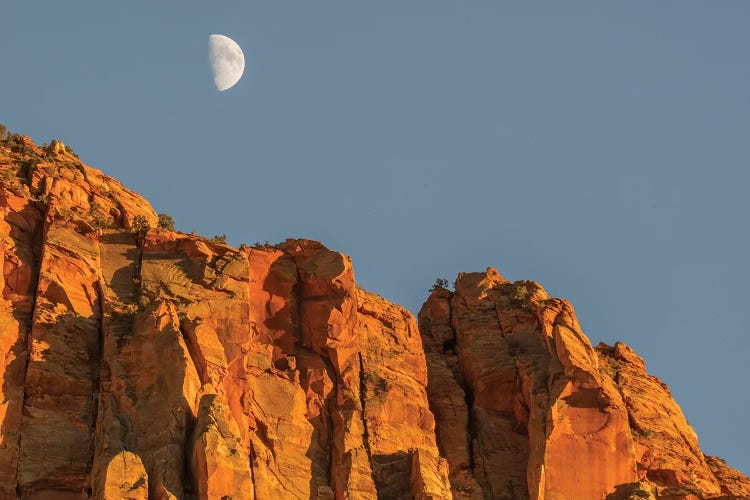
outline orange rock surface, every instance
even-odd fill
[[[60,142],[41,148],[22,136],[0,141],[0,233],[2,264],[0,320],[0,498],[204,499],[489,498],[525,499],[738,498],[749,495],[750,480],[718,459],[702,455],[694,433],[662,383],[646,374],[642,360],[624,345],[591,347],[568,302],[549,298],[539,285],[529,282],[508,283],[495,270],[459,275],[455,291],[435,288],[419,315],[419,327],[410,312],[358,287],[350,258],[313,241],[291,239],[275,246],[235,247],[158,227],[157,215],[146,200],[81,161]]]
[[[428,365],[428,398],[435,417],[438,448],[449,464],[449,472],[454,498],[549,499],[715,499],[746,498],[750,479],[700,451],[695,434],[662,382],[646,373],[643,361],[624,344],[592,346],[582,331],[569,302],[549,297],[540,285],[532,282],[508,282],[490,267],[485,273],[461,273],[452,292],[436,286],[418,316]]]
[[[439,444],[449,461],[455,496],[470,498],[527,498],[540,499],[605,498],[617,485],[635,482],[636,474],[633,446],[625,405],[613,382],[599,373],[597,355],[578,325],[571,306],[565,301],[549,298],[542,288],[530,282],[509,284],[491,267],[486,273],[463,274],[458,277],[454,294],[441,288],[432,293],[420,314],[420,323],[428,357],[428,370],[435,373],[428,386],[431,404],[436,416]],[[462,392],[465,405],[458,404]],[[452,387],[447,395],[444,387]]]

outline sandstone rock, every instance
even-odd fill
[[[112,457],[106,469],[106,476],[104,479],[104,488],[99,497],[106,500],[117,500],[121,499],[134,500],[144,500],[148,499],[148,478],[143,464],[137,455],[127,451],[123,451]]]
[[[431,408],[434,413],[436,422],[436,438],[441,454],[448,462],[453,493],[456,498],[483,498],[480,486],[474,478],[469,434],[465,431],[469,428],[469,413],[467,405],[467,394],[464,388],[464,379],[458,367],[458,359],[455,333],[451,325],[451,309],[450,300],[452,295],[447,289],[437,288],[429,297],[419,314],[419,323],[425,353],[428,376],[427,392]]]
[[[200,400],[193,447],[192,468],[195,493],[199,499],[229,498],[253,500],[254,496],[253,480],[249,462],[245,457],[242,440],[237,426],[234,420],[230,418],[217,394],[205,394]]]
[[[64,154],[67,152],[65,144],[58,140],[54,140],[44,149],[48,154],[57,155]]]
[[[28,356],[27,347],[27,333],[30,329],[38,272],[37,263],[41,253],[41,238],[43,222],[43,213],[26,199],[4,186],[0,193],[0,234],[2,266],[2,296],[0,300],[0,385],[2,392],[0,407],[0,498],[13,498],[16,493],[23,404],[24,400],[25,374]]]
[[[427,381],[426,364],[418,330],[413,317],[409,312],[375,295],[360,289],[358,293],[358,322],[354,332],[360,340],[361,386],[360,396],[365,419],[367,448],[370,454],[374,480],[378,496],[389,498],[405,498],[418,493],[422,498],[450,498],[447,470],[439,456],[434,433],[434,417],[429,408],[426,390]]]
[[[663,384],[647,374],[642,360],[625,345],[591,347],[567,301],[552,299],[535,282],[508,283],[495,269],[459,275],[454,292],[437,287],[419,314],[419,329],[410,312],[356,286],[351,259],[314,241],[290,239],[280,245],[236,248],[196,236],[156,228],[156,215],[146,200],[81,161],[58,141],[43,150],[26,137],[13,145],[0,141],[0,290],[0,498],[100,499],[281,498],[339,499],[410,498],[532,499],[741,498],[748,495],[750,480],[718,459],[702,455],[694,434]],[[133,232],[136,220],[152,227]]]
[[[87,482],[88,467],[92,453],[96,393],[98,389],[100,311],[98,246],[95,239],[83,234],[61,221],[48,220],[46,225],[32,327],[29,333],[23,414],[21,429],[19,472],[19,487],[24,494],[43,489],[57,489],[76,492],[83,490]]]
[[[699,449],[696,438],[667,389],[659,380],[647,375],[642,360],[623,344],[593,348],[577,321],[571,305],[565,301],[549,298],[540,286],[532,282],[507,283],[493,268],[484,273],[460,274],[457,280],[455,293],[437,286],[420,312],[420,326],[428,362],[428,396],[437,421],[436,433],[440,449],[449,462],[452,490],[455,498],[530,498],[535,499],[718,498],[722,494],[742,492],[746,480],[741,475],[721,478],[710,470]]]
[[[348,257],[329,250],[319,243],[307,240],[287,240],[280,248],[291,256],[297,268],[300,282],[300,292],[298,303],[301,347],[320,355],[325,365],[330,367],[331,379],[335,380],[336,388],[329,401],[331,450],[330,457],[332,487],[337,498],[351,496],[366,498],[376,496],[371,465],[361,399],[361,386],[362,368],[359,359],[354,331],[357,319],[357,299],[351,262]]]
[[[410,493],[415,500],[433,500],[452,499],[452,494],[447,480],[448,474],[448,464],[446,460],[438,456],[427,451],[417,449],[413,451],[412,460],[411,482]]]
[[[659,379],[647,374],[643,360],[628,346],[619,342],[612,346],[600,343],[596,348],[602,362],[602,372],[614,381],[621,394],[626,405],[633,439],[639,479],[653,485],[662,496],[676,496],[688,494],[696,494],[708,498],[718,497],[726,491],[743,491],[741,481],[731,488],[727,476],[720,482],[714,470],[720,474],[725,470],[716,460],[712,468],[700,450],[696,433],[688,423],[677,403],[672,398],[668,387]]]
[[[706,461],[721,487],[721,494],[725,497],[750,498],[750,482],[747,477],[735,469],[727,465],[725,461],[717,457],[704,455]]]

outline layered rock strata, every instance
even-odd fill
[[[533,499],[740,498],[750,494],[750,481],[717,458],[702,455],[692,430],[662,383],[646,374],[642,360],[624,345],[591,347],[567,302],[549,298],[540,286],[530,282],[508,283],[495,271],[459,275],[455,291],[435,288],[419,315],[420,329],[408,311],[356,286],[351,259],[310,240],[289,240],[278,245],[235,248],[217,241],[159,228],[157,215],[146,200],[81,161],[58,141],[43,149],[21,136],[0,142],[0,237],[3,268],[0,307],[0,498],[200,499],[491,498]]]

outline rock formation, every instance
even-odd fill
[[[356,286],[351,259],[314,241],[290,239],[278,245],[234,248],[221,242],[159,228],[157,215],[146,200],[81,161],[59,141],[41,149],[27,138],[13,135],[0,143],[0,237],[3,265],[0,310],[0,498],[203,499],[485,498],[512,499],[740,498],[750,495],[750,480],[718,459],[702,455],[694,433],[663,383],[647,374],[642,360],[624,344],[591,346],[567,301],[549,298],[539,285],[529,282],[508,283],[495,270],[459,275],[454,293],[437,286],[419,314],[420,329],[410,312]]]
[[[532,282],[508,282],[490,267],[485,273],[459,274],[453,292],[437,286],[418,315],[428,367],[428,398],[435,417],[438,448],[449,464],[454,498],[556,499],[721,499],[750,497],[750,480],[714,457],[703,456],[696,436],[663,382],[647,374],[643,360],[624,344],[592,346],[577,321],[572,306],[566,301],[549,297],[541,286]]]

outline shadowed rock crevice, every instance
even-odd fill
[[[361,409],[363,415],[366,415],[366,391],[365,372],[361,354],[358,354],[359,368],[359,392]],[[366,419],[363,419],[363,445],[367,453],[370,463],[373,463],[372,451],[371,450],[369,440],[368,424]],[[374,469],[372,473],[375,473]],[[377,480],[376,482],[376,488],[377,486]]]
[[[98,320],[97,331],[97,351],[93,370],[92,395],[92,400],[93,414],[92,421],[95,427],[99,419],[99,395],[102,391],[102,372],[104,369],[104,293],[102,289],[102,282],[100,281],[95,284],[95,288],[97,296],[97,308],[96,312]],[[95,458],[96,448],[96,439],[97,433],[93,432],[94,437],[91,441],[89,447],[89,459],[87,465],[85,491],[88,496],[91,496],[93,492],[92,477],[92,471]]]
[[[191,360],[197,371],[201,385],[207,384],[211,382],[208,371],[207,364],[202,352],[199,347],[195,332],[195,326],[184,319],[180,321],[179,328],[180,335],[185,343]]]

